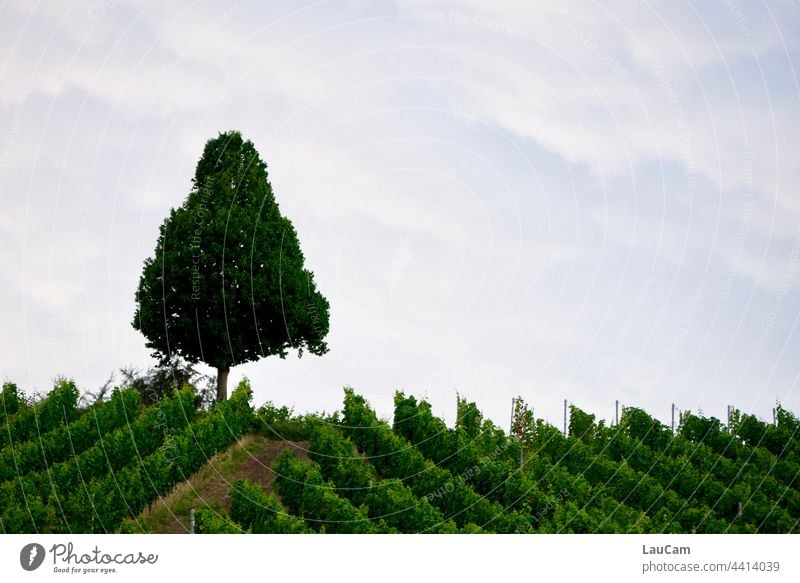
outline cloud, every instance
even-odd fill
[[[797,13],[787,3],[762,7],[726,2],[699,6],[561,3],[403,2],[394,3],[254,3],[134,6],[124,2],[97,2],[81,7],[4,5],[0,39],[0,171],[0,304],[15,307],[0,339],[4,375],[41,390],[56,373],[74,374],[86,389],[98,385],[117,366],[149,362],[143,339],[129,327],[139,269],[153,249],[161,220],[186,197],[204,142],[221,131],[240,128],[265,157],[281,209],[295,222],[308,263],[333,306],[330,354],[323,358],[254,363],[233,370],[251,376],[260,398],[294,402],[300,409],[336,408],[341,384],[351,383],[387,408],[394,388],[429,394],[438,410],[449,411],[454,387],[477,400],[495,419],[505,418],[509,397],[524,393],[542,413],[557,418],[563,397],[592,410],[612,411],[614,398],[662,409],[674,395],[686,407],[726,401],[730,385],[754,386],[767,377],[751,403],[764,411],[775,392],[796,403],[789,389],[796,374],[783,349],[797,346],[796,332],[782,318],[797,308],[798,269],[790,269],[800,215],[796,131],[798,88],[795,72]],[[681,324],[699,284],[704,284],[689,324]],[[782,317],[768,324],[779,293]]]

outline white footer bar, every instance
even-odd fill
[[[231,583],[240,577],[247,581],[323,581],[327,583],[390,582],[431,581],[435,578],[453,582],[513,580],[531,581],[538,580],[634,581],[700,580],[713,581],[800,581],[800,537],[793,535],[332,535],[1,535],[0,540],[0,581],[106,581],[110,582],[175,581],[213,581]]]

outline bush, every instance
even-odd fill
[[[302,520],[288,514],[276,496],[265,493],[261,487],[245,479],[235,481],[230,490],[231,504],[231,518],[243,529],[259,534],[287,534],[302,533],[308,530]]]
[[[279,408],[274,406],[271,402],[267,402],[258,409],[253,418],[252,431],[273,440],[301,441],[307,439],[306,419],[293,417],[293,410],[285,406]]]
[[[244,532],[240,526],[235,523],[226,516],[218,513],[210,509],[195,509],[194,516],[194,534],[241,534]]]
[[[216,400],[216,392],[215,379],[196,370],[193,365],[178,358],[174,357],[144,371],[133,367],[125,367],[120,369],[123,385],[138,392],[144,404],[151,405],[173,394],[187,385],[193,387],[196,392],[196,407],[200,409],[209,409]]]

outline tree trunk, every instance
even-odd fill
[[[229,365],[224,367],[218,367],[217,386],[217,401],[223,401],[227,400],[227,382],[230,369]]]

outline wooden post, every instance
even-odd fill
[[[675,405],[676,404],[672,403],[671,408],[671,427],[673,434],[675,431]]]
[[[567,419],[567,399],[564,399],[564,436],[568,436]]]
[[[513,428],[514,414],[516,398],[512,396],[511,405],[511,411],[509,431],[509,436],[513,435]]]
[[[615,400],[615,425],[619,426],[619,400]]]

